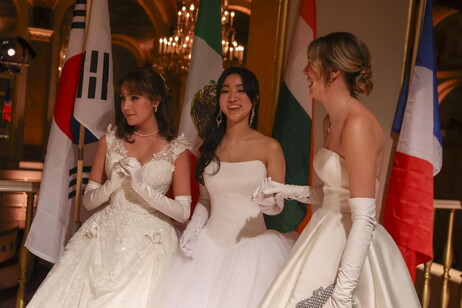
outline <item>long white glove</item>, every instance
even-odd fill
[[[114,163],[111,170],[109,179],[102,185],[98,183],[93,181],[89,181],[85,189],[85,192],[83,198],[83,205],[89,210],[95,209],[104,203],[108,201],[110,196],[122,183],[126,179],[127,173],[123,167],[122,167],[120,162],[116,162],[118,163]]]
[[[264,192],[266,194],[279,194],[282,198],[292,200],[296,200],[303,203],[309,203],[310,193],[310,186],[301,186],[297,185],[283,184],[276,182],[272,181],[272,188],[265,189]]]
[[[284,201],[282,197],[281,197],[279,193],[273,194],[275,193],[265,194],[264,190],[265,191],[273,188],[273,183],[270,176],[266,178],[262,179],[260,186],[255,190],[252,196],[251,200],[257,203],[264,214],[271,215],[276,215],[282,212],[284,205]]]
[[[331,297],[324,306],[328,308],[353,307],[354,303],[352,298],[368,253],[370,244],[372,240],[373,234],[377,224],[375,219],[376,211],[376,200],[372,198],[349,198],[349,202],[352,218],[352,226],[349,233],[343,253],[334,289]]]
[[[186,257],[193,258],[193,253],[195,244],[197,240],[199,234],[205,225],[209,217],[210,201],[210,197],[208,192],[204,185],[200,185],[199,198],[190,221],[182,235],[180,239],[179,246],[181,250]]]
[[[152,207],[172,218],[180,222],[184,222],[189,218],[190,214],[191,196],[175,196],[175,201],[154,190],[143,181],[143,170],[137,160],[133,158],[129,158],[127,161],[121,162],[122,167],[127,171],[132,180],[132,188]],[[133,163],[134,159],[137,163]]]

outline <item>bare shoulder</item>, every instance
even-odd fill
[[[375,144],[379,148],[383,147],[385,143],[385,135],[381,126],[379,122],[373,113],[366,107],[358,101],[351,110],[345,122],[344,127],[344,135],[345,141],[349,141],[354,143],[359,142],[359,143],[364,142]]]
[[[256,144],[260,150],[267,151],[282,151],[282,149],[280,143],[275,139],[271,137],[265,135],[257,131],[254,131],[253,138],[253,140]]]

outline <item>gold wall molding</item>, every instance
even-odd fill
[[[47,42],[51,42],[51,38],[54,32],[53,30],[40,28],[28,27],[29,31],[31,40],[38,41]]]

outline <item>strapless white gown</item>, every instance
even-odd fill
[[[206,225],[200,234],[194,248],[194,259],[187,258],[179,251],[171,263],[168,271],[157,291],[151,307],[172,308],[256,308],[286,257],[294,241],[275,231],[267,230],[260,207],[250,200],[253,192],[266,175],[266,167],[260,160],[232,163],[222,162],[218,174],[210,175],[217,166],[215,162],[206,167],[204,179],[211,199],[211,215]]]
[[[149,206],[132,188],[129,178],[111,195],[108,205],[88,219],[68,243],[63,254],[43,282],[27,307],[83,307],[87,308],[118,307],[150,307],[151,303],[150,297],[172,255],[177,249],[178,238],[170,218]],[[175,160],[179,154],[189,148],[184,137],[179,137],[171,142],[167,147],[142,166],[144,170],[143,178],[147,184],[164,195],[170,187]],[[106,156],[106,174],[110,175],[112,165],[127,156],[121,140],[115,137],[113,130],[106,134],[108,149]]]
[[[260,308],[294,308],[298,302],[311,296],[315,290],[321,287],[326,287],[335,282],[337,272],[350,228],[352,223],[348,200],[350,196],[349,189],[348,176],[344,159],[334,152],[322,147],[315,157],[313,166],[323,183],[324,198],[320,209],[315,212],[309,223],[296,242],[288,258],[261,304]],[[373,234],[373,238],[354,296],[359,308],[408,308],[421,307],[407,268],[400,252],[392,238],[382,226],[378,225]]]

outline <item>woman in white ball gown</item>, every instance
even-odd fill
[[[304,71],[308,79],[310,95],[323,104],[328,113],[324,120],[324,145],[315,156],[313,166],[324,185],[316,187],[284,185],[271,181],[266,182],[262,191],[268,196],[275,194],[290,199],[294,199],[307,203],[321,204],[321,208],[317,210],[295,244],[287,261],[262,302],[261,307],[318,307],[411,308],[420,306],[409,272],[394,241],[381,225],[376,224],[376,193],[378,189],[378,182],[382,169],[385,146],[385,136],[377,119],[357,98],[358,93],[368,93],[372,90],[370,54],[365,44],[352,34],[343,32],[326,35],[315,40],[308,46],[308,63]],[[324,289],[313,294],[320,286]]]
[[[275,215],[282,210],[283,202],[273,198],[261,206],[251,201],[252,193],[266,176],[271,176],[283,182],[285,174],[285,163],[282,149],[277,141],[260,133],[252,128],[257,119],[259,95],[257,79],[252,72],[244,68],[230,67],[223,72],[217,83],[217,106],[200,149],[200,153],[195,172],[196,179],[202,184],[199,201],[193,215],[180,240],[180,251],[172,262],[153,303],[153,307],[198,308],[256,308],[286,257],[293,243],[278,232],[267,230],[263,217],[263,213]]]
[[[178,238],[171,219],[183,222],[189,218],[191,201],[188,145],[183,136],[176,138],[164,81],[162,77],[150,68],[143,67],[126,74],[118,81],[118,89],[120,93],[122,118],[117,128],[106,133],[100,140],[83,200],[84,205],[89,209],[102,208],[85,222],[69,242],[62,257],[57,262],[27,307],[151,307],[150,297],[172,255],[177,248]],[[175,200],[164,196],[172,183]]]

